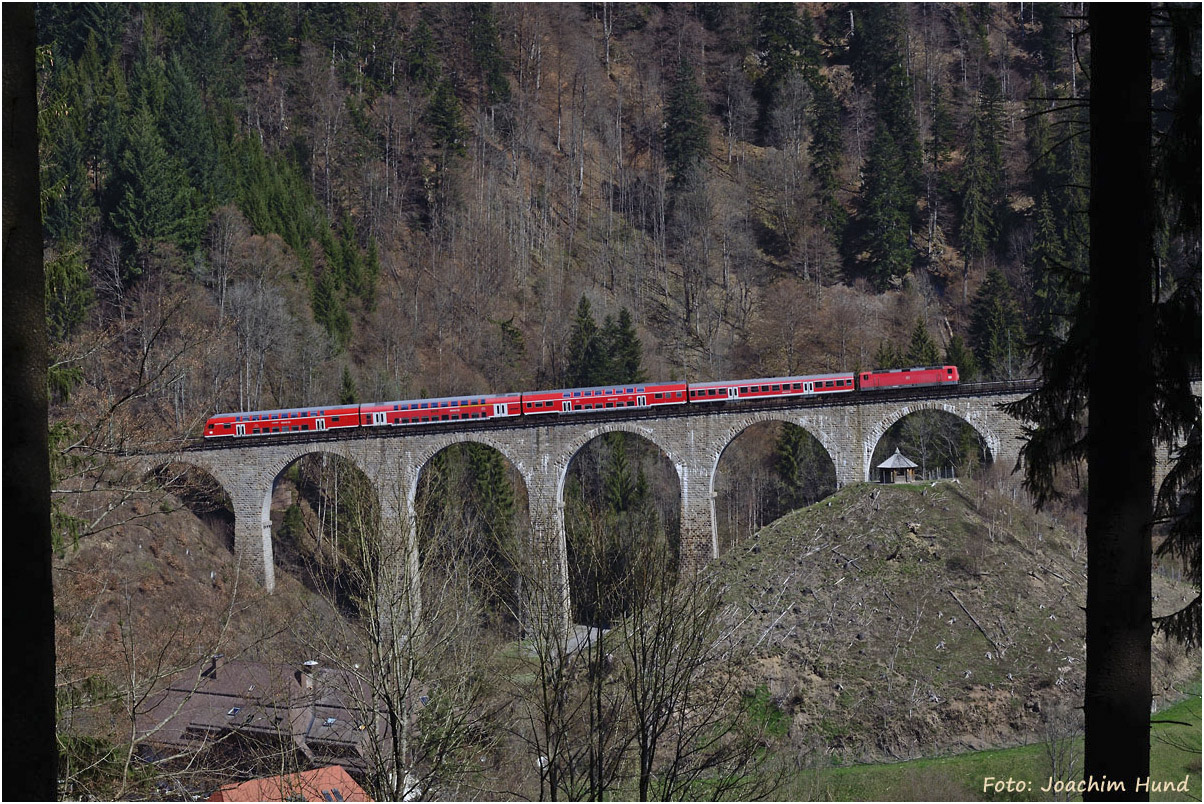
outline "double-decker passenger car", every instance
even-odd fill
[[[849,392],[855,390],[853,372],[832,374],[694,383],[689,384],[689,403],[717,402],[728,400],[757,399]]]
[[[649,407],[663,405],[686,404],[686,383],[643,383],[530,392],[522,393],[522,409],[524,415],[563,413],[633,407]]]
[[[957,366],[929,366],[864,372],[860,373],[858,388],[863,391],[908,387],[917,387],[958,384],[959,379]]]
[[[360,425],[359,406],[354,405],[330,406],[219,414],[207,420],[204,437],[268,435],[295,432],[320,431],[331,429],[354,428]]]
[[[464,396],[364,404],[360,406],[361,423],[363,427],[386,426],[399,426],[476,419],[488,419],[519,415],[521,411],[521,396],[516,394],[485,396]]]

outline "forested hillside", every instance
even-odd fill
[[[972,379],[1028,376],[1030,344],[1059,338],[1085,256],[1085,110],[1073,101],[1085,92],[1075,5],[605,4],[257,4],[39,5],[42,189],[58,415],[78,431],[105,417],[103,440],[185,437],[215,410],[555,386],[583,373],[570,350],[569,328],[583,296],[599,321],[627,310],[650,377],[701,379],[893,365],[905,360],[907,338],[918,330]]]

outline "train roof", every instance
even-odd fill
[[[645,381],[637,383],[619,383],[595,386],[587,386],[522,392],[526,394],[560,394],[576,392],[633,388],[633,392],[641,392],[647,388],[662,388],[668,386],[685,386],[685,382],[649,382]]]
[[[751,384],[798,382],[844,378],[852,378],[854,371],[813,375],[780,377],[739,379],[690,383],[690,387],[726,387]]]
[[[509,393],[469,394],[433,398],[429,397],[401,400],[392,400],[381,402],[362,403],[366,407],[384,407],[403,404],[407,405],[424,403],[445,402],[454,402],[468,404],[484,404],[486,400],[509,399],[517,400],[520,396],[519,392]]]
[[[317,405],[283,409],[271,409],[223,412],[214,414],[211,418],[235,416],[269,415],[287,413],[308,413],[338,410],[357,409],[359,405],[354,403],[344,404]],[[325,415],[323,412],[318,415]]]

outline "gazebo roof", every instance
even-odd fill
[[[894,454],[885,461],[877,466],[878,469],[903,469],[916,468],[919,466],[900,454],[898,447]]]

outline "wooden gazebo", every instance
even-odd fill
[[[884,484],[904,482],[913,482],[915,478],[915,470],[918,466],[901,454],[897,447],[895,453],[876,467],[879,473],[879,482]]]

